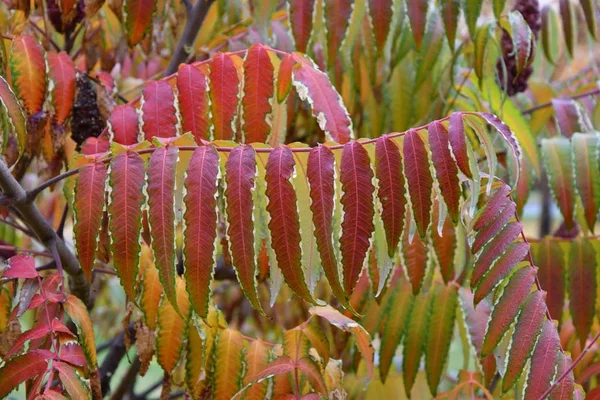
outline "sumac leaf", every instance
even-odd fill
[[[436,172],[436,176],[442,196],[447,206],[448,212],[454,224],[458,222],[461,191],[458,176],[458,168],[451,155],[447,129],[439,122],[435,121],[429,125],[428,132],[432,156],[432,161]]]
[[[572,137],[572,152],[577,191],[582,202],[585,218],[589,229],[593,234],[600,206],[600,134],[596,133],[581,134],[576,132]]]
[[[177,129],[178,121],[176,113],[175,98],[173,91],[170,85],[167,81],[160,80],[158,81],[150,81],[142,91],[141,109],[142,129],[145,139],[151,141],[154,137],[165,138],[175,137],[177,134]]]
[[[107,122],[108,131],[112,141],[124,145],[132,145],[138,142],[138,115],[136,109],[129,104],[115,106]]]
[[[416,379],[417,374],[420,368],[421,359],[425,349],[424,348],[427,336],[427,328],[431,309],[430,302],[433,296],[422,293],[415,296],[410,316],[406,322],[406,333],[403,344],[403,356],[402,369],[406,396],[410,396],[411,391]]]
[[[324,16],[328,26],[327,35],[328,62],[330,66],[334,64],[342,44],[346,35],[351,18],[354,0],[324,0]]]
[[[244,367],[242,355],[243,349],[243,339],[241,333],[232,329],[225,329],[219,334],[216,346],[215,361],[215,373],[214,400],[230,400],[239,390]]]
[[[97,367],[97,361],[94,334],[92,323],[86,307],[81,300],[72,295],[68,294],[65,302],[63,303],[64,309],[71,319],[77,328],[79,343],[83,349],[85,355],[89,366],[92,370]]]
[[[251,378],[258,375],[267,367],[269,355],[269,349],[264,342],[259,339],[253,341],[250,343],[246,357],[246,368],[244,380],[244,384],[247,385],[251,383]],[[244,398],[250,400],[261,400],[266,398],[268,386],[267,380],[262,382],[253,384],[251,387],[246,390]]]
[[[413,34],[415,45],[417,51],[421,51],[421,45],[425,32],[427,15],[429,0],[417,0],[415,1],[407,1],[407,12],[409,20]]]
[[[549,312],[553,319],[556,319],[561,324],[565,298],[566,281],[565,276],[567,270],[565,262],[565,256],[559,241],[553,241],[551,237],[547,237],[536,243],[534,255],[534,259],[535,265],[539,268],[538,272],[538,276],[541,286],[549,295],[546,300]]]
[[[7,138],[12,137],[16,140],[19,150],[24,150],[27,131],[26,128],[26,121],[24,113],[12,89],[4,77],[0,76],[0,115],[6,114],[8,116],[7,123],[4,127],[4,131],[9,135],[2,142],[2,148],[5,148]]]
[[[7,265],[2,274],[2,278],[15,279],[34,279],[40,276],[35,267],[35,260],[31,256],[23,254],[19,254],[11,257],[7,260],[6,265]]]
[[[431,221],[432,193],[433,179],[430,172],[427,151],[424,143],[418,132],[414,130],[410,130],[404,137],[404,158],[405,176],[408,183],[408,190],[410,195],[414,217],[419,235],[424,238]]]
[[[222,53],[218,53],[211,59],[210,70],[210,84],[211,112],[213,120],[214,135],[214,139],[219,140],[230,140],[234,138],[235,130],[235,123],[234,119],[237,112],[239,81],[237,69],[229,55]]]
[[[57,53],[48,51],[47,56],[49,78],[52,82],[51,89],[51,93],[52,104],[55,112],[54,119],[57,124],[62,125],[69,115],[73,105],[75,92],[75,85],[76,81],[75,74],[75,66],[69,55],[64,52]]]
[[[343,194],[341,201],[344,213],[344,218],[342,222],[342,234],[340,240],[340,247],[342,258],[344,288],[347,293],[352,292],[363,268],[370,245],[370,241],[374,228],[373,220],[374,216],[373,198],[374,188],[372,181],[373,173],[371,169],[369,156],[364,146],[355,140],[343,146],[340,168],[340,179],[342,186]]]
[[[23,355],[6,362],[0,370],[0,397],[5,397],[26,380],[31,379],[47,370],[48,362],[53,356],[53,353],[45,350],[31,350]]]
[[[46,84],[46,66],[45,62],[44,51],[40,44],[31,35],[24,35],[13,38],[9,57],[10,75],[10,80],[13,87],[18,98],[20,98],[29,114],[33,115],[41,111],[45,96]]]
[[[257,44],[250,47],[247,52],[244,64],[244,95],[242,99],[243,121],[244,121],[243,130],[246,143],[260,142],[265,143],[271,128],[267,118],[272,111],[271,102],[274,91],[274,85],[273,80],[274,68],[267,50],[263,45]]]
[[[460,13],[460,0],[441,0],[441,12],[443,20],[447,38],[451,49],[454,49],[458,20]]]
[[[313,17],[315,4],[315,0],[289,0],[289,16],[292,33],[295,42],[296,48],[299,52],[305,53],[312,32],[313,24]]]
[[[596,251],[588,238],[576,238],[571,242],[568,261],[570,310],[575,328],[582,347],[585,346],[593,321],[595,313],[595,307],[597,296],[597,285],[596,281],[597,271]]]
[[[369,0],[369,11],[372,23],[377,46],[381,53],[383,50],[389,33],[390,25],[393,13],[393,0]]]
[[[555,138],[542,140],[542,156],[552,192],[565,221],[566,228],[571,229],[573,225],[575,196],[574,191],[574,174],[571,156],[571,147],[568,138],[557,137]]]
[[[210,140],[210,123],[208,113],[209,108],[207,91],[208,86],[205,74],[200,69],[193,65],[185,64],[180,64],[178,71],[177,80],[178,98],[179,106],[182,118],[183,131],[192,133],[196,143],[200,144],[202,140]]]
[[[462,113],[454,113],[450,115],[449,122],[448,137],[454,157],[459,168],[467,177],[472,178],[472,174],[470,170],[468,153],[467,148],[467,138],[465,133],[464,124],[462,117]]]
[[[560,346],[560,339],[558,335],[557,328],[552,321],[546,320],[543,325],[541,333],[537,341],[535,349],[532,356],[530,369],[525,390],[524,399],[539,399],[542,395],[550,386],[555,376],[555,372],[559,361]]]
[[[509,201],[504,207],[501,212],[488,220],[486,225],[476,233],[475,239],[471,247],[471,251],[474,255],[484,246],[507,224],[509,220],[515,217],[516,209],[516,203]]]
[[[125,29],[128,43],[131,48],[141,41],[151,29],[153,15],[156,9],[156,0],[124,0],[123,5],[123,16]]]
[[[177,306],[175,307],[169,302],[168,298],[164,297],[158,311],[158,331],[156,340],[157,360],[160,366],[164,369],[165,373],[170,374],[176,366],[183,348],[188,322],[190,315],[190,307],[185,281],[181,278],[177,276],[176,296]]]

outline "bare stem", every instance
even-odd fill
[[[569,96],[569,98],[575,100],[577,99],[600,94],[600,88],[597,88],[592,90],[578,94],[573,96]],[[530,114],[544,108],[550,107],[552,106],[552,102],[546,102],[548,103],[543,103],[522,111],[523,114]]]

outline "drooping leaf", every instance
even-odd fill
[[[289,14],[290,24],[296,47],[299,52],[305,53],[312,32],[313,24],[313,17],[315,4],[315,0],[288,0],[289,6]]]
[[[431,149],[432,159],[441,193],[447,206],[448,212],[453,222],[457,223],[459,215],[459,210],[461,193],[457,166],[453,159],[450,151],[450,147],[447,130],[440,122],[435,121],[429,125],[428,133],[428,137]]]
[[[337,57],[342,44],[345,38],[351,18],[354,0],[324,0],[324,17],[327,22],[327,43],[328,55],[327,59],[329,66],[333,66]]]
[[[241,335],[238,331],[231,329],[225,329],[219,335],[216,346],[215,361],[215,369],[216,373],[215,378],[214,396],[215,400],[229,400],[237,393],[241,385],[243,369],[243,358],[242,354],[243,348],[243,340]]]
[[[40,44],[31,35],[24,35],[13,38],[9,57],[10,75],[11,84],[17,96],[23,103],[29,114],[33,115],[41,111],[44,100],[46,87],[46,69],[44,51]]]
[[[442,0],[441,3],[441,9],[442,17],[444,24],[446,34],[451,49],[454,49],[458,20],[460,12],[460,0]]]
[[[195,140],[199,144],[203,140],[210,140],[210,124],[208,112],[209,105],[207,92],[208,86],[205,75],[200,68],[187,64],[181,64],[178,70],[177,83],[179,107],[182,118],[183,132],[191,132]]]
[[[136,109],[129,104],[115,106],[107,122],[108,131],[112,141],[124,145],[132,145],[138,142],[138,115]]]
[[[413,213],[419,235],[424,238],[431,221],[432,195],[433,178],[430,171],[427,150],[423,141],[418,132],[414,130],[410,130],[404,137],[404,149],[403,147],[405,174],[408,184],[408,189],[411,201]]]
[[[384,48],[388,35],[393,13],[393,0],[369,0],[369,12],[377,45],[380,52],[382,52]]]
[[[244,63],[244,95],[242,99],[243,120],[244,120],[243,130],[246,143],[260,142],[265,143],[271,128],[268,119],[272,111],[271,100],[273,96],[274,90],[273,76],[274,68],[267,50],[263,45],[257,44],[250,47],[246,55]]]
[[[480,231],[496,219],[503,209],[510,203],[511,199],[508,197],[511,190],[508,185],[503,185],[497,189],[489,199],[480,214],[474,219],[473,230]]]
[[[470,36],[472,39],[475,35],[477,21],[480,15],[483,2],[482,0],[465,0],[463,4],[465,18]]]
[[[118,274],[126,293],[130,299],[135,299],[135,285],[138,269],[140,249],[140,239],[142,223],[142,207],[144,200],[145,173],[143,160],[137,153],[128,151],[118,154],[110,163],[110,200],[108,205],[109,223],[109,232],[111,236],[111,249],[114,267]]]
[[[509,245],[521,234],[522,226],[520,222],[511,222],[504,227],[484,248],[481,253],[476,259],[471,280],[471,287],[474,288],[478,285],[482,277],[488,272],[494,261],[504,254]]]
[[[342,234],[340,240],[340,247],[342,259],[344,288],[346,292],[352,293],[364,265],[370,244],[370,240],[374,229],[373,220],[374,215],[373,202],[374,187],[372,182],[373,178],[373,173],[371,169],[369,156],[363,145],[356,141],[351,141],[343,147],[340,169],[340,179],[342,186],[343,194],[341,201],[344,213],[344,218],[342,222]]]
[[[271,232],[271,243],[276,255],[278,264],[288,285],[298,296],[309,302],[315,303],[307,286],[301,262],[300,231],[296,194],[290,180],[294,172],[295,162],[291,151],[286,145],[273,150],[269,156],[266,168],[266,194],[269,200],[267,210],[270,215],[269,228]]]
[[[250,384],[252,377],[258,376],[267,366],[268,362],[269,350],[263,341],[259,340],[255,340],[250,343],[246,359],[246,368],[244,380],[244,385]],[[267,381],[253,384],[251,387],[246,390],[244,398],[248,400],[261,400],[266,398],[267,390]]]
[[[73,365],[79,367],[85,366],[87,362],[82,348],[76,343],[67,343],[62,345],[60,351],[60,359]]]
[[[570,372],[555,388],[550,395],[550,400],[562,400],[571,399],[574,392],[575,381],[574,380],[573,372]],[[557,366],[556,377],[562,376],[571,366],[573,362],[570,356],[562,352],[559,352]]]
[[[406,1],[407,12],[410,24],[414,39],[416,50],[419,51],[421,50],[421,45],[425,31],[427,15],[428,6],[429,2],[426,0],[419,0],[415,1]]]
[[[519,315],[511,341],[510,350],[503,379],[502,387],[505,392],[513,386],[522,374],[527,361],[532,355],[536,341],[544,323],[545,314],[545,292],[535,290],[524,301],[522,310]]]
[[[69,115],[73,105],[75,90],[75,66],[69,55],[64,52],[57,53],[48,51],[47,55],[49,78],[52,83],[50,93],[53,107],[55,112],[54,119],[57,124],[62,125]]]
[[[131,48],[141,41],[151,29],[153,16],[156,11],[156,0],[124,0],[123,5],[123,19],[128,43]]]
[[[428,238],[423,239],[418,235],[414,235],[411,242],[410,237],[410,226],[408,220],[405,225],[401,246],[402,261],[407,273],[410,282],[411,282],[413,294],[418,294],[423,283],[428,264],[429,254],[427,243]]]
[[[581,0],[580,2],[589,32],[594,39],[598,39],[597,36],[597,25],[596,14],[598,10],[598,4],[592,0]]]
[[[86,165],[80,169],[75,188],[74,203],[73,205],[75,221],[74,226],[74,238],[78,257],[88,282],[91,282],[91,275],[95,259],[96,250],[98,243],[97,238],[100,231],[105,195],[105,187],[107,175],[107,169],[105,163],[100,162]]]
[[[189,356],[185,356],[185,380],[186,386],[193,398],[199,398],[205,386],[206,380],[206,371],[204,370],[205,356],[205,341],[200,335],[199,330],[194,322],[194,317],[192,316],[189,323],[189,328],[187,334],[187,342],[186,351]]]
[[[535,269],[526,267],[518,270],[511,276],[509,281],[502,291],[495,304],[489,319],[488,326],[482,346],[481,353],[482,358],[488,356],[496,347],[514,320],[522,306],[525,299],[530,292],[535,280]]]
[[[91,369],[95,369],[97,365],[96,351],[93,327],[87,309],[81,300],[71,294],[67,294],[65,303],[63,303],[64,309],[74,323],[77,327],[79,342],[82,347],[88,363]]]
[[[445,218],[440,231],[439,212],[434,214],[434,226],[439,227],[432,230],[431,238],[431,242],[436,255],[444,283],[448,283],[455,279],[455,256],[458,246],[458,240],[461,240],[461,236],[458,235],[456,230],[449,217]]]
[[[411,287],[408,281],[403,280],[395,285],[386,302],[383,306],[383,311],[386,315],[382,334],[379,357],[379,369],[382,382],[385,382],[389,372],[393,357],[406,329],[414,302],[414,297],[412,293]]]
[[[558,41],[560,37],[558,23],[559,25],[559,18],[554,8],[548,4],[543,7],[541,14],[542,14],[541,39],[543,50],[547,60],[554,65],[557,60],[557,56],[559,53],[559,43]]]
[[[53,367],[58,370],[60,379],[68,394],[74,399],[91,399],[91,393],[81,377],[78,374],[74,368],[67,364],[60,362],[54,362]]]
[[[531,62],[531,58],[534,50],[535,39],[527,21],[526,21],[521,13],[517,11],[511,11],[508,16],[509,22],[511,29],[511,36],[513,44],[513,51],[515,56],[517,76],[521,73],[526,66]]]
[[[336,257],[333,244],[333,228],[334,198],[335,160],[333,152],[326,147],[321,145],[312,149],[309,154],[307,165],[307,176],[310,188],[311,208],[313,215],[314,233],[324,272],[335,296],[346,306],[348,305],[348,297],[341,285],[339,275]]]
[[[2,136],[2,148],[3,150],[9,137],[15,137],[19,150],[23,150],[25,145],[26,135],[26,122],[24,113],[12,89],[4,77],[0,76],[0,116],[6,115],[6,122],[4,126],[3,132],[0,132]]]
[[[587,132],[589,129],[584,121],[582,107],[574,100],[565,96],[556,98],[552,98],[551,101],[554,112],[554,116],[559,132],[562,136],[570,138],[577,132]]]
[[[45,350],[32,350],[22,355],[6,362],[0,370],[0,397],[4,398],[22,383],[29,379],[33,378],[42,373],[46,370],[48,364],[48,360],[53,357],[53,353]]]
[[[572,4],[569,0],[559,0],[559,8],[560,14],[562,21],[562,26],[566,44],[570,55],[573,57],[574,53],[576,39],[577,33],[577,24],[576,20],[575,11]]]
[[[184,199],[186,211],[184,215],[185,225],[184,235],[186,239],[183,246],[184,264],[184,271],[191,304],[200,317],[205,318],[207,314],[214,259],[215,241],[217,234],[217,188],[219,155],[213,146],[203,146],[197,148],[193,154],[186,173],[185,184],[186,194]]]
[[[564,218],[565,224],[567,229],[571,229],[573,225],[574,202],[575,202],[573,166],[571,160],[571,147],[568,138],[557,137],[555,138],[542,140],[542,152],[544,163],[553,195]]]
[[[589,229],[593,234],[600,206],[600,134],[596,133],[583,134],[579,133],[575,133],[572,137],[571,143],[573,150],[572,152],[577,191],[581,200],[583,206],[585,217]]]
[[[539,399],[542,395],[550,386],[555,376],[556,367],[559,361],[560,343],[560,339],[558,335],[557,328],[552,321],[546,320],[543,325],[541,333],[537,341],[535,349],[532,356],[531,364],[524,396],[525,399]]]
[[[167,374],[171,374],[179,359],[185,338],[190,314],[190,305],[185,286],[185,282],[182,278],[177,277],[176,297],[177,305],[175,309],[166,297],[163,298],[158,312],[158,331],[156,340],[157,358],[159,364]]]
[[[152,261],[152,254],[148,247],[144,246],[142,249],[142,254],[140,259],[141,281],[141,285],[140,308],[144,315],[146,324],[151,330],[155,330],[158,310],[163,291],[161,287],[158,269],[155,266]]]
[[[509,201],[502,209],[500,213],[489,219],[484,227],[478,231],[471,247],[471,251],[474,255],[493,238],[508,222],[510,220],[515,217],[516,209],[516,203]]]
[[[456,313],[456,308],[458,300],[458,289],[456,285],[451,284],[447,286],[436,286],[433,288],[429,321],[427,331],[427,335],[425,351],[425,368],[429,387],[432,394],[436,394],[450,346]]]
[[[553,241],[551,237],[547,237],[536,243],[537,250],[534,254],[534,259],[535,265],[539,268],[538,273],[538,277],[542,288],[548,292],[547,304],[551,317],[561,323],[565,299],[565,291],[566,287],[565,272],[567,269],[565,263],[565,256],[559,242]]]
[[[176,113],[175,97],[172,89],[169,83],[163,80],[149,82],[142,91],[141,109],[142,127],[142,131],[146,140],[151,141],[154,137],[165,138],[175,137],[177,135],[178,123],[178,119]]]
[[[293,68],[293,84],[301,99],[308,101],[311,107],[313,116],[317,118],[317,122],[329,139],[337,142],[343,144],[349,141],[353,137],[352,126],[352,122],[339,94],[332,85],[327,75],[318,69],[314,62],[305,56],[299,53],[293,53],[294,59],[299,65]]]
[[[258,310],[263,310],[258,297],[256,278],[256,261],[254,247],[254,236],[253,205],[252,192],[255,186],[256,166],[255,152],[252,147],[245,145],[233,149],[230,153],[226,166],[227,173],[226,177],[227,185],[225,193],[227,201],[227,212],[228,228],[227,233],[230,239],[230,246],[233,263],[239,280],[244,292],[254,307]]]
[[[424,348],[427,336],[427,329],[431,307],[430,303],[433,296],[431,291],[430,294],[421,293],[414,297],[413,307],[410,316],[406,322],[406,333],[403,345],[403,359],[402,368],[406,397],[410,395],[420,368],[421,358],[426,348]]]
[[[589,335],[594,318],[597,293],[597,285],[596,281],[597,271],[596,253],[594,247],[587,238],[576,238],[571,243],[568,261],[570,310],[575,328],[582,347],[584,346]]]
[[[298,360],[297,365],[298,370],[302,372],[304,376],[306,376],[312,387],[322,396],[327,396],[327,390],[323,376],[320,370],[318,365],[312,359],[308,357],[304,357]],[[316,399],[320,399],[321,397],[317,395]]]
[[[158,147],[151,155],[147,169],[147,186],[149,213],[149,223],[153,238],[152,245],[154,259],[164,291],[170,303],[176,307],[175,284],[175,278],[176,260],[175,256],[174,203],[175,176],[178,151],[176,147]]]
[[[237,70],[231,57],[224,53],[217,53],[211,60],[209,81],[210,79],[210,86],[211,112],[213,121],[214,135],[214,140],[230,140],[234,138],[235,132],[235,116],[237,112],[239,81]]]
[[[472,175],[469,166],[469,162],[467,150],[467,142],[466,144],[467,137],[465,134],[464,124],[462,118],[462,113],[452,113],[449,119],[448,137],[454,157],[459,168],[467,177],[472,178]]]
[[[277,78],[277,101],[282,104],[289,94],[291,90],[292,84],[292,72],[297,63],[294,58],[293,54],[286,54],[281,61],[278,71]]]
[[[508,246],[506,250],[494,263],[489,270],[483,277],[478,284],[475,290],[474,297],[475,304],[477,304],[491,292],[497,284],[501,282],[512,270],[519,262],[523,261],[530,250],[529,242],[513,242]]]
[[[312,315],[317,315],[325,319],[330,323],[339,329],[353,334],[357,345],[367,365],[367,380],[372,376],[373,368],[374,351],[369,333],[361,325],[349,318],[343,315],[332,307],[328,305],[320,307],[315,306],[310,308],[309,311]]]
[[[393,257],[397,251],[406,211],[405,184],[402,166],[402,157],[399,149],[396,143],[385,134],[376,141],[376,167],[375,171],[378,182],[378,188],[377,195],[382,206],[381,217],[385,229],[388,248],[389,256]]]

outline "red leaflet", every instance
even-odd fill
[[[514,320],[520,309],[524,300],[530,292],[535,280],[535,269],[526,267],[520,269],[514,273],[509,282],[503,290],[491,313],[487,330],[483,343],[481,351],[481,358],[485,357],[490,354],[496,347]]]
[[[569,279],[570,309],[574,325],[582,347],[584,346],[589,334],[594,319],[596,299],[596,253],[593,246],[587,238],[576,238],[571,244],[568,263]]]
[[[53,83],[51,94],[52,98],[52,102],[55,112],[54,119],[57,124],[62,125],[68,116],[72,108],[75,92],[75,67],[73,62],[68,54],[64,52],[57,53],[53,52],[48,52],[47,57],[49,77]]]
[[[521,148],[517,140],[515,135],[512,131],[508,125],[507,125],[495,115],[490,113],[484,112],[477,114],[484,119],[498,131],[504,138],[504,139],[512,150],[511,154],[512,154],[514,159],[513,166],[513,179],[517,179],[519,172],[521,160],[522,153]]]
[[[124,145],[131,145],[138,142],[138,115],[136,110],[131,104],[126,104],[115,106],[107,122],[108,129],[111,137],[114,142]]]
[[[424,143],[418,132],[414,130],[409,130],[404,138],[404,161],[405,173],[408,184],[408,188],[412,203],[413,213],[419,235],[424,238],[431,221],[432,193],[433,179],[430,172],[427,151]]]
[[[383,51],[389,31],[391,19],[393,14],[392,6],[393,0],[369,0],[369,10],[372,22],[375,37],[379,51]]]
[[[525,389],[525,399],[539,399],[550,386],[555,375],[556,366],[559,361],[560,345],[560,340],[556,327],[552,321],[546,320],[543,325],[541,333],[532,356],[530,371]]]
[[[260,142],[265,143],[270,131],[270,127],[266,117],[272,110],[270,102],[274,90],[273,79],[274,68],[269,55],[266,49],[263,45],[257,44],[250,47],[247,53],[244,63],[244,94],[242,102],[244,124],[243,129],[246,143]]]
[[[61,346],[60,355],[60,359],[73,365],[81,367],[86,365],[87,363],[83,350],[79,344],[75,343],[67,343]]]
[[[45,96],[46,82],[46,68],[43,48],[31,35],[24,35],[13,38],[9,59],[11,84],[14,89],[16,94],[22,101],[29,114],[33,115],[41,111]]]
[[[90,137],[85,140],[81,147],[80,153],[87,155],[94,155],[108,152],[110,149],[110,145],[109,141],[105,135],[100,135],[98,138],[94,137]]]
[[[57,319],[53,319],[50,326],[47,322],[39,323],[30,330],[23,333],[12,343],[12,347],[4,354],[3,358],[6,360],[10,359],[14,354],[23,349],[23,346],[27,341],[41,338],[47,336],[51,331],[63,333],[70,336],[74,336],[70,330],[61,322]]]
[[[327,396],[328,392],[323,376],[318,365],[311,358],[305,357],[301,357],[297,362],[297,368],[306,376],[314,390],[316,390],[321,395],[312,396],[312,393],[307,395],[303,397],[303,399],[310,400],[317,400]]]
[[[554,241],[549,237],[537,243],[537,250],[534,254],[535,265],[539,268],[538,273],[539,280],[542,288],[549,293],[547,300],[547,304],[550,315],[561,324],[565,298],[565,260],[564,253],[559,242]]]
[[[514,218],[516,210],[516,204],[509,200],[508,204],[504,207],[500,213],[492,218],[487,223],[477,234],[471,248],[472,254],[475,254],[497,234],[507,223],[512,218]],[[510,199],[507,196],[506,199]]]
[[[478,354],[481,352],[482,346],[491,312],[491,306],[486,302],[479,303],[476,307],[474,305],[472,292],[467,288],[460,288],[459,293],[461,300],[461,304],[470,338]]]
[[[168,138],[177,136],[177,120],[174,94],[169,82],[162,80],[157,81],[152,81],[148,83],[142,92],[142,129],[145,139],[150,141],[155,137]]]
[[[342,257],[344,288],[346,292],[352,293],[363,267],[370,244],[370,239],[374,230],[373,220],[374,216],[373,199],[374,187],[372,182],[373,174],[371,169],[369,156],[364,146],[355,140],[344,145],[342,152],[340,171],[340,179],[342,186],[343,194],[341,201],[344,213],[344,218],[342,222],[342,234],[340,240],[340,248]]]
[[[567,138],[561,137],[542,140],[542,154],[549,180],[549,183],[557,203],[564,218],[565,225],[567,229],[571,229],[573,225],[575,197],[574,176],[572,161],[572,151],[570,142]]]
[[[302,53],[306,52],[308,42],[312,31],[313,23],[313,16],[315,0],[289,0],[289,16],[291,28],[297,50]]]
[[[398,147],[395,142],[385,134],[376,141],[376,176],[378,180],[378,189],[377,194],[382,206],[381,218],[385,229],[389,255],[392,258],[396,252],[402,231],[402,227],[405,216],[406,204],[403,169],[402,168],[402,158]]]
[[[506,277],[519,262],[523,261],[529,252],[530,247],[528,243],[524,242],[512,242],[509,246],[504,254],[494,263],[489,271],[483,277],[477,286],[474,295],[474,303],[477,304],[490,293],[497,284]]]
[[[409,244],[409,223],[407,219],[405,227],[401,249],[402,251],[403,260],[410,282],[411,282],[413,294],[419,293],[425,274],[427,266],[428,255],[428,251],[426,243],[421,238],[419,235],[414,235],[411,242]]]
[[[504,185],[497,189],[488,201],[483,210],[476,218],[473,225],[473,230],[479,231],[492,221],[504,208],[511,200],[507,197],[510,193],[510,186]]]
[[[228,226],[227,233],[230,239],[230,248],[233,264],[236,269],[237,275],[244,292],[254,307],[258,310],[262,310],[258,297],[256,279],[256,265],[254,247],[254,232],[253,211],[254,207],[252,195],[256,173],[256,158],[254,149],[246,144],[233,149],[229,155],[226,166],[226,176],[227,184],[225,194],[227,201],[227,212]]]
[[[91,282],[91,274],[94,264],[96,249],[98,243],[97,239],[100,231],[105,197],[105,184],[107,176],[107,169],[104,163],[87,164],[81,168],[76,182],[73,207],[75,216],[74,237],[78,256],[83,270],[88,281]]]
[[[414,1],[407,2],[407,12],[409,19],[414,38],[416,50],[420,51],[423,38],[425,31],[426,25],[426,21],[428,5],[428,0],[418,0]]]
[[[296,368],[296,362],[289,357],[285,355],[273,361],[265,368],[259,373],[249,378],[253,382],[257,382],[276,375],[285,374],[291,372]]]
[[[570,372],[555,388],[550,395],[550,400],[563,400],[567,399],[576,398],[573,394],[574,388],[574,379],[573,372]],[[565,371],[570,368],[573,362],[570,356],[567,355],[562,352],[558,352],[558,367],[557,365],[556,377],[562,376]]]
[[[295,164],[292,152],[288,147],[282,146],[273,150],[269,156],[266,168],[266,193],[269,200],[267,207],[270,217],[268,226],[271,231],[272,246],[275,252],[278,265],[282,272],[286,282],[296,294],[307,301],[315,303],[307,287],[301,265],[300,229],[296,201],[296,194],[290,180],[293,173]]]
[[[149,223],[153,236],[152,245],[156,267],[158,268],[160,279],[169,302],[175,307],[177,303],[175,293],[175,261],[174,199],[175,175],[178,152],[176,147],[162,147],[155,150],[150,158],[147,171],[147,187],[149,211]]]
[[[332,151],[324,146],[320,145],[310,151],[307,164],[307,176],[310,188],[311,208],[313,215],[314,233],[324,272],[335,296],[344,304],[347,304],[347,296],[340,283],[336,259],[332,240],[334,203],[334,156]]]
[[[464,128],[464,124],[461,113],[456,112],[450,115],[448,134],[451,147],[458,166],[460,169],[467,177],[472,178],[472,174],[469,165],[469,159],[467,151],[467,139]]]
[[[566,97],[561,98],[554,98],[551,100],[554,110],[554,114],[560,133],[565,137],[570,138],[576,132],[582,131],[579,121],[580,119],[578,105],[573,99]]]
[[[178,69],[177,84],[179,106],[182,118],[184,132],[191,132],[196,142],[200,144],[202,140],[210,140],[210,123],[208,113],[207,83],[205,75],[198,67],[187,64],[181,64]]]
[[[471,287],[474,288],[479,282],[479,281],[488,270],[494,261],[505,252],[508,246],[520,235],[522,228],[521,223],[513,222],[508,224],[496,235],[492,241],[487,244],[475,262],[471,279]]]
[[[119,154],[112,161],[110,167],[110,185],[112,189],[110,193],[110,201],[108,206],[109,222],[109,230],[111,237],[111,249],[114,265],[126,293],[130,299],[135,299],[135,286],[139,262],[140,244],[140,238],[142,223],[142,208],[144,201],[143,187],[145,182],[144,160],[136,153],[127,151]]]
[[[292,73],[293,69],[297,64],[292,54],[286,54],[281,61],[278,72],[277,79],[277,99],[279,103],[282,103],[287,97],[291,89],[292,81]]]
[[[327,39],[328,57],[327,59],[329,66],[333,66],[338,54],[350,22],[352,13],[354,0],[327,0],[324,2],[325,10],[325,21],[327,21]]]
[[[33,258],[27,255],[23,254],[19,254],[12,257],[7,260],[7,267],[3,270],[2,278],[7,278],[11,279],[18,278],[28,279],[32,278],[36,278],[40,275],[36,270],[35,266],[35,262]]]
[[[332,85],[327,75],[320,71],[312,61],[300,53],[293,53],[294,59],[301,64],[293,68],[293,84],[302,100],[308,100],[311,107],[313,116],[317,119],[320,127],[330,139],[342,144],[347,143],[352,137],[352,123],[345,107],[339,94]]]
[[[0,370],[0,398],[3,398],[13,391],[15,387],[28,380],[33,378],[42,373],[47,369],[48,361],[53,357],[53,353],[45,350],[31,350],[23,355],[11,360],[7,361]]]
[[[231,58],[227,54],[221,53],[217,53],[212,59],[210,66],[210,82],[211,110],[213,119],[214,135],[214,140],[230,140],[234,138],[234,118],[236,114],[238,101],[238,92],[239,80],[236,68]]]
[[[447,206],[448,212],[453,222],[457,224],[459,216],[459,205],[461,193],[460,185],[458,177],[458,168],[452,157],[446,128],[439,121],[434,121],[429,126],[428,130],[430,147],[432,154],[432,159],[441,193]]]
[[[26,121],[24,113],[11,87],[5,79],[0,75],[0,111],[5,112],[9,118],[6,119],[8,122],[5,129],[9,133],[16,139],[19,149],[23,150],[25,143],[27,133],[26,126]]]
[[[521,375],[527,361],[530,357],[545,318],[545,301],[546,293],[537,290],[528,295],[523,305],[523,309],[519,315],[513,335],[502,387],[504,392],[508,390],[514,385]]]
[[[63,362],[58,361],[53,363],[53,367],[58,371],[60,379],[64,388],[72,399],[83,399],[89,397],[89,390],[84,382],[73,367]]]
[[[449,217],[446,217],[442,229],[442,236],[440,236],[437,228],[432,230],[432,242],[439,264],[441,273],[445,283],[448,283],[454,279],[455,272],[454,269],[454,260],[457,243],[457,238],[455,229]],[[434,226],[438,226],[439,213],[434,213]]]
[[[451,49],[454,49],[455,41],[457,25],[460,12],[460,0],[447,0],[441,2],[441,11],[447,38]]]
[[[193,154],[188,167],[185,182],[186,195],[184,199],[186,211],[184,215],[185,225],[184,237],[186,237],[183,250],[186,285],[189,295],[191,305],[201,318],[205,318],[207,314],[210,289],[214,261],[213,257],[215,246],[217,215],[217,204],[216,200],[219,156],[214,146],[203,146],[196,149]]]
[[[127,39],[130,47],[132,47],[141,41],[150,30],[152,25],[152,18],[156,8],[156,1],[152,0],[125,0],[123,4],[123,10],[124,24],[127,35]]]

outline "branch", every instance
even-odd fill
[[[195,4],[190,9],[186,7],[188,10],[186,22],[182,35],[178,42],[174,53],[164,74],[165,77],[176,72],[179,65],[187,60],[188,55],[187,48],[193,45],[197,35],[210,7],[215,0],[196,0]]]
[[[110,382],[123,357],[126,355],[127,351],[125,343],[125,332],[122,332],[112,340],[110,350],[99,369],[102,391],[102,395],[105,396],[110,390]],[[135,330],[132,323],[128,328],[132,344],[135,342]]]
[[[578,94],[573,96],[569,96],[570,99],[575,100],[577,99],[600,94],[600,88],[597,88],[592,90]],[[550,107],[552,106],[552,102],[547,102],[549,103],[543,103],[522,111],[523,114],[530,114],[534,112],[544,108]]]
[[[74,294],[78,297],[88,306],[92,305],[92,300],[89,283],[85,277],[78,260],[74,254],[69,250],[64,242],[56,233],[52,227],[43,216],[32,200],[28,199],[27,193],[11,173],[4,160],[0,160],[0,187],[5,195],[13,199],[13,205],[21,215],[22,219],[33,233],[37,236],[47,249],[51,251],[55,248],[58,256],[57,264],[60,263],[70,278],[71,288]]]

